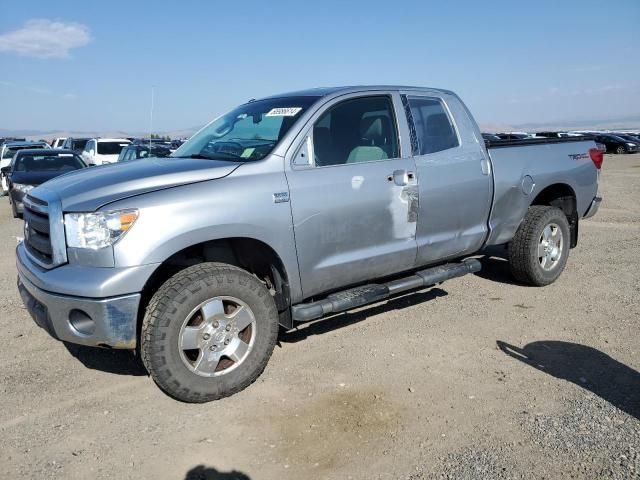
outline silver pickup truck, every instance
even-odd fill
[[[85,345],[139,350],[145,366],[156,383],[167,393],[186,402],[203,402],[234,394],[252,383],[264,369],[276,343],[279,329],[389,298],[401,292],[425,288],[480,269],[480,261],[470,257],[488,245],[506,245],[512,273],[522,283],[538,286],[550,284],[563,272],[571,248],[577,245],[579,221],[596,213],[601,200],[597,193],[602,154],[589,138],[542,139],[486,142],[464,103],[451,91],[410,87],[371,86],[316,89],[251,100],[205,126],[171,156],[103,166],[64,175],[37,187],[25,198],[24,241],[17,246],[18,288],[33,319],[57,340]]]

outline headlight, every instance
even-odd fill
[[[85,213],[73,213],[65,214],[64,218],[67,246],[74,248],[99,249],[112,245],[122,238],[127,231],[131,229],[138,216],[138,209],[121,210],[105,212]]]
[[[34,187],[33,185],[21,184],[14,183],[16,184],[12,184],[12,188],[25,194],[32,190]]]
[[[627,145],[631,147],[635,147],[636,145],[632,143],[627,143]]]

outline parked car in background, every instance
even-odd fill
[[[159,145],[153,145],[133,144],[123,148],[116,162],[125,162],[153,157],[168,157],[172,152],[168,147]]]
[[[538,132],[534,135],[537,137],[554,138],[561,138],[570,137],[583,136],[583,134],[579,133],[560,131],[544,131],[542,132]]]
[[[536,132],[535,135],[537,137],[558,138],[562,137],[561,136],[561,132],[545,131],[541,131],[543,132]]]
[[[131,143],[128,139],[120,138],[98,138],[96,139],[91,139],[87,142],[81,155],[83,159],[88,165],[93,166],[114,163],[118,161],[118,158],[123,148],[131,144]]]
[[[496,136],[503,140],[519,140],[532,138],[532,135],[527,133],[521,132],[506,132],[504,133],[497,133]]]
[[[2,173],[2,169],[9,166],[14,156],[18,151],[26,149],[50,149],[50,145],[43,141],[21,141],[17,142],[9,142],[4,144],[0,149],[0,181],[2,189],[2,196],[6,195],[8,192],[8,186],[6,176]]]
[[[9,137],[0,137],[0,147],[6,143],[17,142],[26,140],[25,138]]]
[[[184,142],[184,140],[171,140],[171,149],[174,150],[180,147]]]
[[[501,140],[501,138],[494,134],[487,133],[483,133],[481,134],[484,140],[488,140],[497,141]]]
[[[55,149],[25,149],[17,152],[10,165],[2,169],[7,179],[9,194],[9,200],[14,218],[21,216],[24,210],[23,203],[23,197],[35,187],[53,178],[68,172],[87,167],[77,153],[69,150]]]
[[[62,146],[63,149],[72,150],[79,153],[83,151],[86,144],[90,139],[88,138],[72,138],[70,137],[65,140]]]
[[[615,136],[619,137],[628,142],[633,143],[638,147],[640,148],[640,138],[634,136],[630,134],[622,133],[615,133]]]
[[[639,148],[635,143],[631,142],[612,134],[606,134],[596,133],[594,135],[595,141],[605,145],[607,153],[618,153],[616,154],[634,153],[638,152]]]
[[[67,138],[65,137],[59,137],[52,140],[51,145],[52,148],[55,149],[60,149],[64,146],[63,145]]]
[[[171,141],[169,140],[152,138],[154,139],[137,138],[132,141],[133,144],[144,145],[171,145]]]

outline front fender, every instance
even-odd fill
[[[301,296],[300,283],[290,206],[289,202],[275,203],[274,193],[289,191],[282,170],[269,172],[260,171],[261,164],[253,165],[244,165],[231,175],[221,179],[177,187],[110,204],[108,209],[139,208],[140,214],[134,226],[114,247],[115,266],[125,266],[161,263],[174,254],[188,247],[207,241],[243,237],[261,241],[271,247],[281,259],[288,274],[292,300],[297,301]]]

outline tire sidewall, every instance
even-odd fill
[[[535,241],[531,242],[530,249],[530,257],[532,264],[532,268],[541,285],[547,285],[554,282],[564,270],[568,259],[570,247],[570,230],[568,222],[564,213],[560,209],[552,208],[544,216],[540,218],[536,230],[536,234]],[[563,237],[561,258],[552,270],[544,270],[540,264],[537,251],[540,237],[545,227],[554,222],[561,230]]]
[[[212,271],[212,276],[200,275],[195,280],[184,282],[184,290],[176,294],[166,302],[159,303],[158,320],[152,324],[152,336],[155,340],[153,345],[142,345],[151,350],[148,360],[150,364],[148,368],[161,388],[171,395],[182,400],[189,396],[188,401],[198,401],[199,396],[203,401],[227,395],[243,388],[260,374],[265,364],[264,358],[271,355],[277,335],[277,312],[273,299],[267,290],[255,277],[238,269]],[[212,377],[200,376],[190,370],[182,360],[179,347],[179,334],[184,321],[197,306],[217,296],[231,296],[242,300],[252,311],[256,321],[253,346],[248,356],[238,367],[223,375]],[[187,278],[189,272],[183,271]]]

